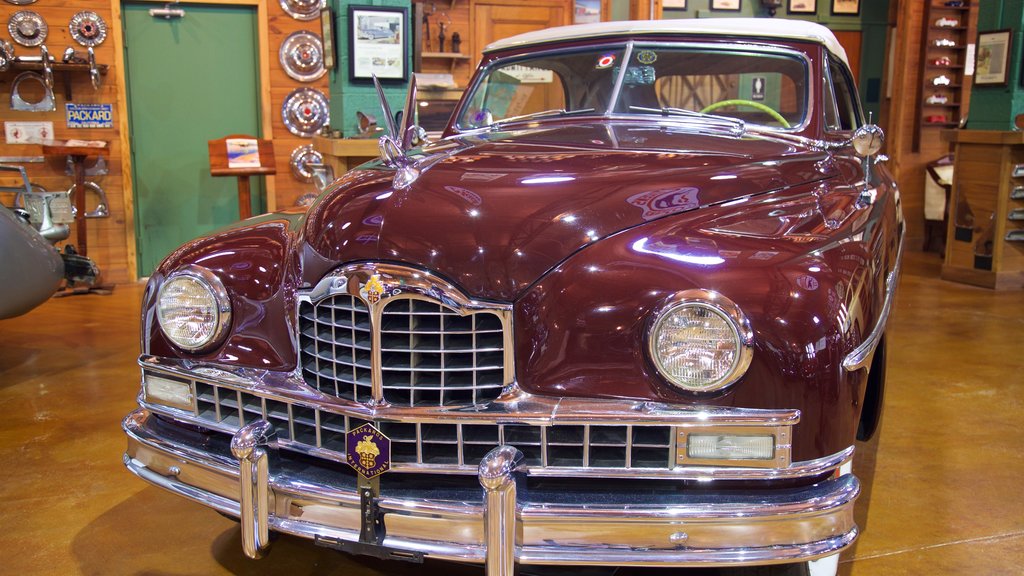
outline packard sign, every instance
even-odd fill
[[[389,471],[391,462],[390,440],[371,424],[364,424],[347,433],[346,438],[346,454],[349,465],[365,478],[370,479]]]
[[[65,103],[67,128],[113,128],[112,108],[112,104],[87,104]]]

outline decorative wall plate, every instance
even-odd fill
[[[290,159],[290,165],[293,175],[299,180],[305,182],[309,182],[313,181],[314,175],[313,169],[309,166],[310,163],[319,164],[323,164],[323,157],[321,153],[313,149],[311,144],[301,146],[297,147],[292,151]]]
[[[323,76],[326,72],[323,59],[323,45],[320,37],[310,31],[298,31],[288,36],[282,43],[279,50],[279,59],[284,70],[291,78],[303,82],[311,82]]]
[[[280,0],[280,5],[283,10],[292,17],[298,20],[307,21],[317,19],[323,6],[323,0]]]
[[[300,88],[293,91],[286,97],[282,106],[282,118],[285,125],[292,134],[305,137],[311,137],[320,131],[322,127],[329,123],[329,108],[327,98],[319,91],[309,88]]]
[[[107,29],[105,21],[97,13],[90,11],[82,11],[75,14],[71,19],[69,23],[69,30],[73,39],[80,44],[87,47],[93,47],[99,45],[105,40],[107,33]]]
[[[48,31],[48,27],[44,19],[36,12],[29,10],[21,10],[13,14],[10,18],[8,24],[8,30],[13,40],[19,44],[28,47],[38,46],[44,42],[47,36]]]

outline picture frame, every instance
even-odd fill
[[[713,11],[740,11],[741,9],[742,0],[711,0],[710,5],[710,9]]]
[[[787,0],[787,14],[817,14],[817,0]]]
[[[861,0],[832,0],[831,11],[832,15],[838,15],[855,16],[859,15]]]
[[[974,84],[980,86],[993,86],[1006,85],[1008,81],[1009,65],[1011,57],[1011,49],[1012,29],[1000,29],[991,31],[979,32],[975,55],[974,78]]]
[[[662,5],[663,9],[667,9],[685,11],[687,8],[687,0],[663,0]]]
[[[348,9],[349,51],[349,79],[354,82],[371,82],[374,76],[383,84],[405,83],[409,76],[409,18],[408,9],[404,7],[370,6],[366,5],[350,5]]]

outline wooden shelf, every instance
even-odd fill
[[[966,63],[964,55],[971,37],[976,18],[971,6],[943,6],[943,0],[925,0],[924,28],[921,47],[920,78],[917,106],[916,128],[912,149],[916,152],[921,150],[922,132],[927,128],[958,128],[966,112],[963,104],[968,98],[966,92],[969,79],[965,77]],[[927,99],[935,94],[941,94],[948,98],[946,103],[928,103]],[[934,24],[941,19],[957,19],[957,26],[938,26]],[[933,84],[934,79],[943,76],[951,83],[944,85]],[[928,122],[928,116],[945,116],[945,122]],[[934,43],[940,40],[955,42],[955,46],[941,46]],[[950,65],[934,64],[940,58],[950,60]],[[928,139],[932,138],[930,131]]]
[[[59,61],[55,61],[50,64],[51,70],[55,76],[60,74],[63,83],[65,100],[72,101],[71,80],[70,75],[73,73],[81,73],[88,74],[90,69],[88,64],[80,63],[66,63]],[[26,62],[15,59],[11,64],[8,70],[0,73],[29,71],[42,72],[44,68],[42,61],[34,61]],[[102,76],[106,76],[108,72],[108,65],[104,64],[97,64],[97,68]]]

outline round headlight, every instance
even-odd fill
[[[160,288],[158,295],[157,316],[162,331],[172,343],[180,348],[190,352],[199,351],[219,342],[230,322],[231,314],[230,300],[221,281],[209,270],[193,265],[172,273]]]
[[[658,372],[672,385],[689,392],[704,392],[722,389],[738,380],[749,366],[752,355],[752,334],[745,318],[734,304],[715,292],[692,291],[678,295],[656,315],[648,342],[649,352]]]

